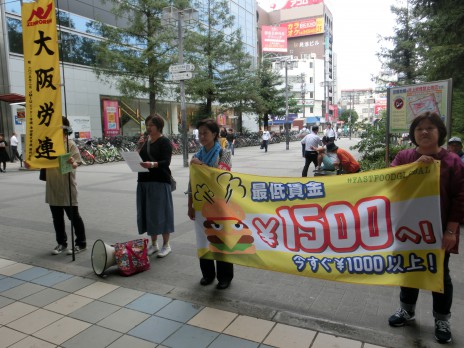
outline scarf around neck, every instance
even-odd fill
[[[203,162],[207,165],[211,167],[214,167],[217,159],[221,150],[221,147],[217,141],[215,141],[214,145],[208,152],[203,145],[201,148],[195,155],[196,158]]]

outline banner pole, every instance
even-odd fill
[[[65,80],[64,66],[63,53],[64,53],[63,46],[63,40],[61,26],[61,20],[59,14],[60,9],[59,7],[58,0],[55,0],[56,7],[57,11],[57,21],[59,36],[58,44],[60,53],[59,54],[60,58],[61,70],[61,85],[63,93],[64,109],[64,117],[68,120],[67,107],[67,100]],[[75,261],[75,249],[74,226],[74,215],[72,201],[72,191],[71,176],[71,172],[67,173],[68,180],[69,205],[71,228],[71,239],[72,257],[72,261]],[[68,154],[70,150],[69,143],[69,135],[66,131],[66,151]]]

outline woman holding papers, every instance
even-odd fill
[[[445,256],[443,268],[444,276],[444,293],[433,292],[433,315],[435,319],[435,337],[438,342],[443,343],[451,342],[452,338],[449,321],[451,314],[451,307],[453,295],[453,287],[450,275],[449,264],[450,253],[457,253],[459,241],[459,224],[464,212],[464,165],[458,156],[449,152],[440,146],[444,144],[447,133],[445,125],[438,114],[433,112],[424,112],[415,118],[410,127],[409,136],[416,148],[400,151],[390,165],[395,166],[415,162],[430,163],[434,161],[440,161],[440,203],[443,238],[442,247],[445,251]],[[400,308],[389,319],[389,325],[396,327],[402,326],[415,319],[415,307],[420,289],[401,287],[400,298]]]
[[[72,255],[72,250],[67,248],[67,235],[65,229],[64,212],[70,220],[72,220],[75,232],[75,245],[74,252],[78,253],[86,249],[86,236],[84,223],[79,213],[77,199],[78,195],[76,177],[76,169],[81,161],[80,153],[74,141],[68,138],[68,135],[72,134],[68,118],[63,117],[63,140],[65,144],[65,149],[69,148],[70,158],[66,161],[73,167],[70,173],[63,174],[61,167],[51,168],[46,168],[46,202],[50,205],[56,237],[58,245],[51,251],[54,256],[66,251],[68,255]]]
[[[209,119],[199,121],[197,128],[199,131],[199,140],[202,146],[192,159],[191,164],[205,165],[226,170],[231,170],[231,154],[229,150],[222,148],[219,142],[219,126],[214,120]],[[199,283],[204,286],[211,284],[217,276],[218,282],[216,288],[222,290],[228,288],[233,278],[233,264],[221,261],[216,261],[216,267],[214,260],[200,259],[200,266],[203,276]],[[188,202],[188,215],[191,220],[195,220],[195,211],[193,206],[192,191],[189,187]]]
[[[148,254],[151,255],[158,252],[158,257],[165,257],[172,251],[169,243],[170,233],[174,232],[174,213],[171,189],[171,172],[169,167],[171,162],[172,148],[170,140],[163,136],[164,119],[157,114],[153,115],[149,115],[145,120],[148,136],[147,140],[140,149],[140,155],[142,159],[141,166],[148,169],[148,172],[138,172],[137,197],[137,222],[139,234],[147,233],[151,238],[152,242],[148,250]],[[162,235],[163,241],[163,245],[160,251],[157,241],[157,235]]]

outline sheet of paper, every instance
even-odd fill
[[[139,153],[134,151],[135,152],[121,152],[121,155],[129,167],[132,171],[133,172],[149,172],[148,168],[144,168],[139,164],[143,161],[142,160],[139,154]]]

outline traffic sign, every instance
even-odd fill
[[[193,64],[179,64],[177,65],[171,65],[169,68],[169,72],[172,73],[186,72],[193,71],[195,68]]]
[[[192,77],[192,73],[190,72],[182,72],[178,73],[171,73],[171,80],[176,81],[180,80],[184,80],[191,79]]]

